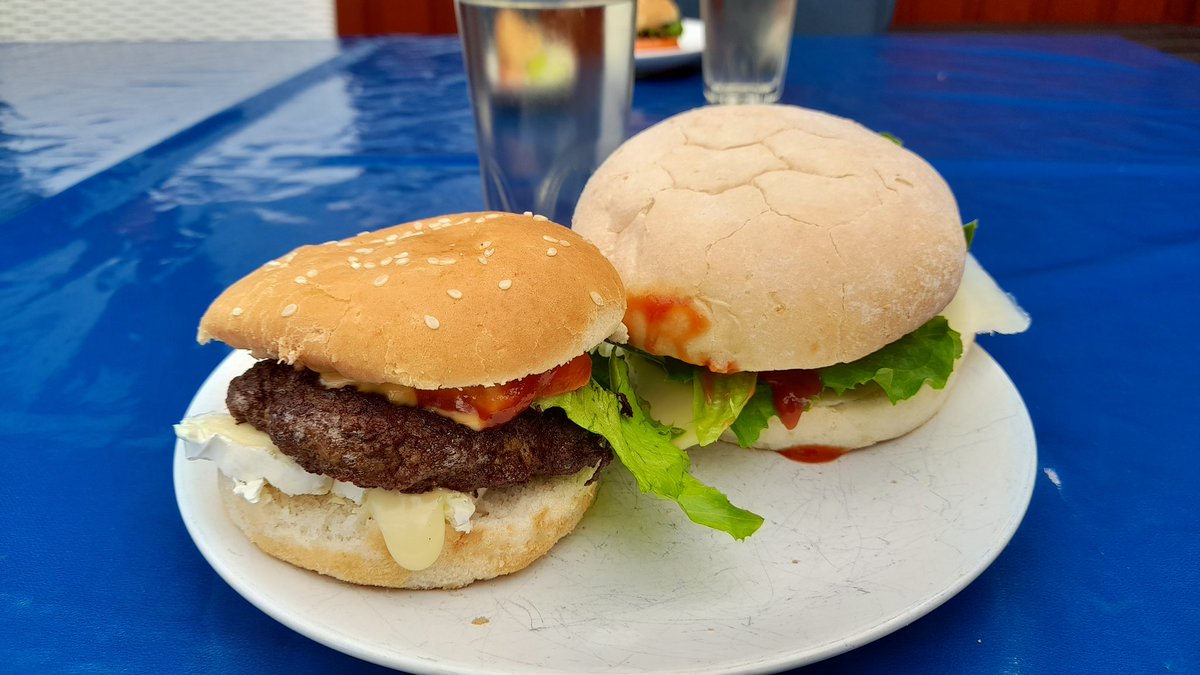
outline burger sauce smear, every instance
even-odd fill
[[[823,387],[818,370],[785,370],[759,373],[759,379],[769,385],[772,391],[775,409],[785,427],[790,430],[794,429],[810,399],[819,393]],[[790,460],[806,463],[824,463],[834,461],[847,452],[846,448],[821,445],[802,445],[781,450],[778,454]]]
[[[794,429],[810,399],[818,394],[823,387],[818,370],[796,370],[768,371],[759,374],[759,379],[770,386],[773,396],[774,407],[785,427],[789,430]]]
[[[591,360],[587,354],[583,354],[562,365],[542,373],[534,374],[499,385],[491,386],[479,386],[417,391],[417,405],[423,408],[477,417],[482,429],[499,425],[509,421],[528,408],[535,399],[576,390],[586,384],[591,376]]]
[[[690,354],[689,344],[710,329],[710,321],[704,316],[687,300],[669,296],[652,294],[629,296],[624,322],[629,331],[631,343],[639,344],[648,352],[670,356],[703,366],[702,360]],[[727,366],[724,371],[730,370],[732,366]]]

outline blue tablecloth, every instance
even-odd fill
[[[292,247],[419,217],[483,206],[461,58],[455,39],[389,38],[334,44],[0,46],[0,376],[7,387],[0,406],[0,440],[6,477],[0,490],[0,672],[341,672],[376,669],[294,633],[248,604],[213,573],[192,544],[176,510],[171,483],[172,425],[223,351],[194,345],[196,318],[219,290],[259,263]],[[1035,318],[1028,334],[982,340],[1023,392],[1039,437],[1039,479],[1027,517],[1008,548],[976,582],[927,617],[877,642],[814,666],[809,672],[1194,672],[1200,670],[1200,447],[1195,430],[1200,374],[1200,68],[1115,38],[923,37],[800,39],[794,43],[784,100],[849,116],[898,136],[946,175],[966,217],[981,220],[974,253]],[[635,130],[703,102],[699,75],[691,72],[637,82],[633,119]]]

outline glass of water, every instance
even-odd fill
[[[779,100],[782,92],[797,0],[702,0],[701,13],[705,28],[705,44],[702,65],[706,98],[710,103],[723,104],[771,103]]]
[[[569,226],[576,201],[592,171],[625,139],[632,91],[635,0],[456,0],[457,16],[475,122],[485,202],[489,209],[517,212],[532,211]]]

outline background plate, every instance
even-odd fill
[[[677,48],[671,49],[635,50],[635,70],[637,75],[646,75],[697,63],[701,61],[705,40],[704,24],[700,19],[682,18],[683,30],[679,38]]]
[[[188,462],[177,444],[174,473],[178,505],[192,538],[215,570],[245,598],[279,621],[320,643],[373,662],[418,673],[764,672],[808,663],[852,649],[916,620],[961,590],[994,560],[1018,526],[1030,498],[1036,470],[1035,440],[1029,416],[1015,387],[991,357],[978,346],[966,355],[956,388],[941,412],[925,426],[902,438],[817,465],[794,463],[774,454],[717,445],[693,453],[696,476],[725,490],[734,502],[767,518],[760,532],[742,543],[692,524],[673,505],[640,495],[625,470],[610,466],[596,503],[577,529],[544,558],[522,572],[455,591],[395,591],[352,586],[290,566],[258,551],[226,518],[216,494],[216,469],[210,462]],[[236,351],[217,367],[198,392],[187,414],[221,410],[228,381],[251,365],[249,356]]]

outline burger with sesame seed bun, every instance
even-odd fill
[[[185,419],[175,428],[189,458],[214,460],[220,470],[218,492],[231,519],[266,553],[302,567],[354,583],[403,588],[453,588],[525,568],[573,530],[595,497],[600,473],[615,454],[649,492],[702,514],[692,519],[743,537],[755,518],[706,486],[719,518],[681,493],[694,480],[653,425],[623,405],[622,374],[594,377],[591,350],[621,328],[626,292],[613,266],[586,239],[539,216],[491,212],[458,214],[419,221],[295,250],[264,265],[223,291],[201,318],[198,341],[219,340],[254,357],[253,365],[229,383],[224,412]]]
[[[788,105],[708,106],[674,116],[628,140],[597,169],[578,200],[572,227],[607,254],[621,273],[629,295],[626,319],[630,339],[622,351],[634,372],[635,383],[656,419],[679,430],[679,445],[705,445],[723,438],[745,446],[792,452],[794,456],[827,458],[904,434],[927,421],[940,408],[953,382],[955,369],[977,332],[1023,332],[1030,320],[967,253],[974,224],[963,225],[951,188],[927,162],[892,139],[845,118]]]

